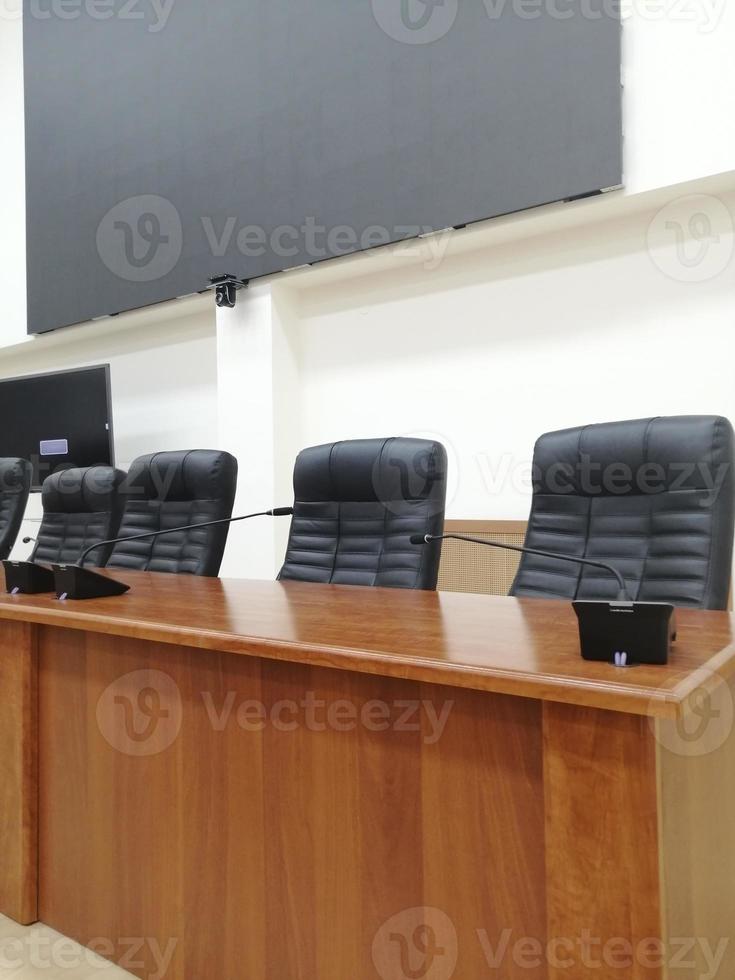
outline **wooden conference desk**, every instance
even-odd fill
[[[732,977],[735,972],[735,938],[726,946],[718,973],[707,973],[706,942],[714,956],[735,929],[735,744],[729,681],[735,668],[732,619],[728,613],[682,612],[676,656],[668,668],[641,667],[626,671],[580,660],[573,612],[568,604],[467,595],[217,580],[136,573],[119,575],[134,587],[126,597],[62,604],[51,597],[0,598],[0,911],[23,923],[39,919],[148,978],[161,977],[156,950],[174,952],[165,980],[475,980],[479,978]]]

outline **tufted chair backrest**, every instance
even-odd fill
[[[122,510],[120,488],[125,478],[125,472],[107,466],[96,466],[83,469],[75,468],[54,473],[44,481],[42,489],[43,518],[37,537],[31,560],[43,563],[73,564],[78,560],[83,551],[96,541],[108,540],[117,536]],[[85,562],[90,565],[104,566],[112,547],[106,546],[90,553]]]
[[[131,465],[125,488],[125,502],[119,537],[229,518],[232,514],[237,481],[237,460],[229,453],[212,450],[192,450],[173,452],[162,452],[137,458]],[[219,571],[230,527],[224,526],[169,534],[159,537],[122,542],[115,545],[107,565],[112,567],[216,577]]]
[[[24,515],[29,495],[32,476],[32,467],[30,461],[19,458],[0,458],[0,560],[6,559],[14,546]]]
[[[435,590],[441,551],[440,542],[425,546],[410,544],[411,535],[443,533],[448,456],[439,442],[405,438],[387,438],[339,442],[306,449],[299,454],[294,469],[294,512],[285,561],[279,579],[315,582]]]
[[[674,416],[599,424],[547,433],[539,438],[534,453],[534,490],[526,546],[610,562],[623,573],[630,596],[638,601],[667,601],[676,605],[720,609],[727,607],[731,573],[734,516],[733,429],[728,419],[716,416]],[[617,583],[603,571],[524,554],[510,594],[517,596],[592,599],[615,599]]]

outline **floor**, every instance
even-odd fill
[[[29,927],[20,926],[4,916],[0,916],[0,980],[99,980],[133,980],[132,975],[103,959],[49,928],[39,924]]]

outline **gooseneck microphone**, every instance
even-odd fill
[[[458,534],[428,535],[415,535],[411,537],[411,543],[415,545],[450,539],[507,550],[594,567],[607,571],[617,580],[619,591],[616,601],[630,601],[623,577],[619,571],[610,564],[592,559],[574,557],[527,547],[486,540],[470,536]]]
[[[128,591],[130,587],[126,584],[84,567],[85,558],[97,548],[124,542],[158,537],[168,534],[224,525],[263,516],[290,516],[294,510],[288,506],[232,518],[228,518],[130,535],[95,543],[84,550],[76,564],[70,565],[52,564],[58,599],[86,599],[120,595]]]
[[[241,516],[129,535],[103,541],[98,541],[85,548],[75,564],[52,563],[51,568],[32,562],[4,562],[7,590],[12,594],[35,594],[55,591],[60,599],[83,599],[116,596],[129,591],[129,585],[84,567],[84,562],[90,553],[99,548],[123,542],[157,537],[174,533],[229,524],[262,516],[279,517],[293,515],[293,507],[280,507],[274,509]]]
[[[125,542],[161,536],[168,534],[223,525],[265,516],[276,517],[293,515],[293,507],[281,507],[265,511],[240,516],[167,529],[135,534],[97,542],[86,548],[81,554],[77,563],[77,567],[84,567],[84,563],[88,555],[98,548]]]

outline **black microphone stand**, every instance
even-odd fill
[[[615,601],[573,600],[572,605],[578,620],[581,654],[584,659],[611,663],[617,667],[629,667],[637,663],[662,665],[667,664],[672,641],[676,638],[675,607],[671,603],[631,601],[622,574],[612,565],[595,559],[581,558],[459,534],[431,535],[412,535],[411,544],[421,544],[450,539],[594,567],[605,570],[615,577],[618,584],[618,597]]]
[[[95,542],[82,551],[76,564],[52,563],[50,568],[33,562],[18,562],[4,561],[7,591],[13,594],[36,594],[56,591],[58,599],[83,599],[116,596],[129,591],[130,586],[106,575],[84,567],[84,563],[91,552],[106,546],[129,541],[154,538],[168,534],[224,525],[262,516],[291,516],[294,510],[288,506],[232,518],[228,518],[114,538]]]

